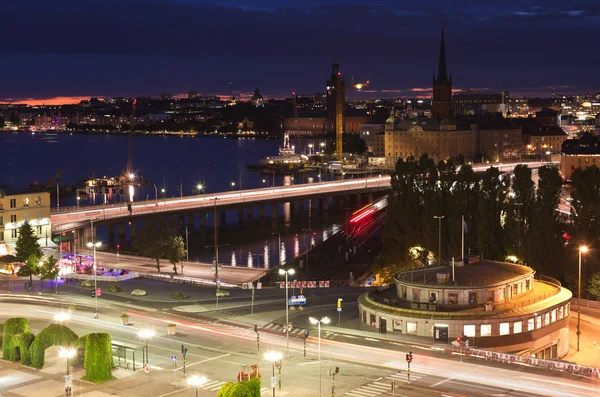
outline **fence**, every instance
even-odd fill
[[[66,279],[85,280],[94,280],[106,282],[117,282],[135,278],[139,277],[139,274],[136,272],[130,272],[126,274],[115,276],[98,276],[94,277],[94,275],[89,274],[85,274],[71,273],[64,276]]]
[[[600,301],[581,299],[581,307],[591,308],[596,309],[600,309]],[[578,299],[573,297],[571,302],[573,309],[578,303]]]
[[[577,375],[584,376],[597,379],[600,378],[600,369],[593,367],[584,366],[566,362],[541,359],[527,356],[521,356],[484,350],[474,349],[467,348],[467,353],[473,357],[505,363],[526,365],[537,368],[567,372]]]

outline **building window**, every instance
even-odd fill
[[[477,293],[475,292],[469,292],[468,296],[469,298],[469,304],[477,304]]]
[[[16,199],[10,199],[10,208],[16,208]]]
[[[518,287],[519,285],[518,284],[514,284],[513,286],[513,290],[512,294],[513,296],[518,295],[519,291],[518,292]]]
[[[36,199],[36,205],[38,206],[42,205],[42,200],[41,196],[37,196]]]
[[[37,233],[38,235],[42,235],[42,226],[37,226]]]
[[[475,337],[475,325],[464,325],[463,330],[463,334],[467,337]]]
[[[37,212],[36,210],[36,219],[40,221],[42,220],[42,211],[38,210]]]
[[[458,304],[458,293],[450,293],[448,294],[449,304]]]
[[[17,215],[15,214],[11,214],[10,217],[10,222],[12,223],[16,223],[17,221]]]
[[[420,302],[421,294],[421,290],[418,288],[414,288],[412,289],[413,295],[413,301]]]
[[[528,291],[530,290],[530,286],[531,282],[530,279],[526,279],[526,290]]]
[[[510,334],[510,323],[501,323],[500,326],[500,335],[506,335]]]
[[[522,331],[522,321],[516,321],[518,322],[514,322],[513,327],[513,332],[514,334],[521,333]]]
[[[549,325],[550,323],[550,313],[548,312],[549,313],[545,313],[545,318],[544,325]]]
[[[28,207],[29,205],[29,198],[27,197],[23,199],[23,207]]]
[[[559,319],[562,319],[564,316],[564,307],[561,306],[559,309]]]
[[[565,317],[569,315],[570,304],[566,304],[568,305],[565,305]]]
[[[417,333],[417,323],[411,322],[407,322],[406,325],[406,330],[407,334],[412,334],[416,335]]]
[[[533,331],[535,327],[534,326],[534,318],[529,318],[531,319],[528,319],[527,327],[527,331]]]
[[[557,318],[557,309],[553,309],[555,310],[552,310],[551,315],[551,323],[556,322]]]
[[[0,225],[3,225],[3,218],[4,217],[0,216]]]
[[[482,324],[480,327],[480,333],[482,337],[489,336],[491,336],[491,324]]]
[[[487,293],[486,301],[489,302],[494,302],[494,290],[488,290]]]
[[[542,317],[540,316],[536,316],[536,329],[540,329],[542,326]]]
[[[13,238],[13,239],[17,238],[17,229],[12,229],[11,232],[11,238]]]

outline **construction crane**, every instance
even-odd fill
[[[52,187],[54,184],[59,182],[60,180],[61,175],[64,171],[62,169],[58,169],[56,174],[46,183],[45,187],[48,188]]]

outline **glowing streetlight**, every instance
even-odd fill
[[[67,312],[61,312],[54,315],[54,320],[59,323],[70,320],[71,318],[71,314]]]
[[[579,255],[578,278],[578,296],[577,294],[578,302],[578,309],[577,330],[577,351],[581,350],[580,349],[580,337],[581,333],[580,322],[580,309],[581,277],[582,255],[582,253],[588,253],[588,247],[584,245],[579,247],[578,252],[579,250]]]
[[[77,353],[76,349],[72,348],[60,347],[59,353],[59,357],[62,358],[66,358],[67,362],[67,368],[66,375],[69,376],[70,372],[70,359],[74,357]]]
[[[281,361],[282,359],[282,354],[279,352],[268,352],[264,354],[264,359],[272,362],[273,374],[273,378],[275,378],[275,367],[276,363]],[[272,382],[273,397],[275,397],[275,382]]]
[[[196,185],[198,186],[196,187],[199,192],[202,192],[204,188],[203,184],[199,183],[201,184]]]
[[[150,329],[143,329],[138,332],[138,337],[144,340],[145,342],[145,364],[148,364],[148,358],[149,354],[148,349],[148,340],[152,338],[156,335],[155,331]]]
[[[98,304],[97,300],[98,296],[97,282],[96,253],[96,248],[101,246],[103,244],[100,242],[88,242],[86,247],[94,249],[93,250],[93,261],[94,283],[94,289],[95,305],[95,309],[94,318],[98,318]],[[92,222],[92,231],[93,229],[93,219]]]
[[[129,173],[128,176],[129,179],[131,180],[135,179],[135,174],[133,173]]]
[[[196,397],[198,397],[198,388],[207,382],[207,379],[203,376],[194,375],[189,377],[188,377],[187,381],[188,385],[195,388],[196,389],[195,393]]]
[[[288,359],[289,357],[289,310],[288,287],[288,275],[294,275],[296,271],[292,268],[287,270],[281,269],[279,269],[279,274],[281,275],[285,275],[286,295],[286,336],[287,354]]]
[[[322,371],[321,368],[321,324],[328,324],[330,323],[330,319],[328,317],[324,317],[319,320],[315,318],[311,317],[310,316],[309,321],[314,325],[318,325],[318,352],[319,374],[319,396],[321,397],[322,395],[321,386],[322,382],[321,375]]]

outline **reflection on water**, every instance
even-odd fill
[[[253,268],[253,257],[251,251],[249,251],[248,254],[247,265],[249,268]]]
[[[236,258],[235,251],[232,251],[231,254],[231,266],[235,267],[237,264]]]
[[[298,235],[297,233],[294,237],[294,257],[298,257],[300,253],[300,247]]]
[[[268,241],[265,241],[265,243],[263,249],[264,263],[264,267],[265,269],[269,269],[270,268],[269,263],[269,248]]]
[[[288,202],[287,202],[283,204],[284,218],[284,224],[286,229],[289,229],[291,224],[291,204]]]
[[[285,242],[284,240],[281,244],[280,251],[280,259],[279,261],[280,265],[284,265],[286,262],[286,253]]]

